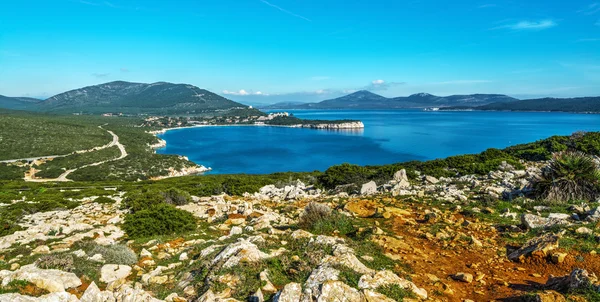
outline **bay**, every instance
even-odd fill
[[[159,149],[156,153],[184,155],[198,164],[213,168],[210,173],[223,174],[243,173],[256,174],[291,171],[305,171],[324,170],[333,165],[347,162],[360,165],[377,165],[416,160],[428,160],[462,154],[478,153],[489,148],[502,148],[517,144],[530,142],[556,135],[569,135],[576,131],[600,131],[600,115],[538,112],[427,112],[419,110],[286,110],[299,118],[328,120],[347,119],[362,120],[366,129],[359,131],[338,131],[277,127],[253,126],[214,126],[171,130],[159,136],[167,142],[166,148]]]

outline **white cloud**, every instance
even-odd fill
[[[243,89],[242,89],[238,91],[234,91],[224,90],[221,92],[226,95],[246,96],[255,95],[269,95],[264,93],[260,91],[253,92],[251,90],[250,92]]]
[[[375,85],[382,85],[386,82],[384,80],[378,79],[380,80],[376,80],[372,81],[372,84]]]
[[[478,7],[478,8],[482,9],[484,8],[488,8],[497,7],[497,5],[495,4],[484,4],[479,6]]]
[[[92,77],[93,76],[97,78],[104,78],[110,75],[109,73],[92,73]]]
[[[508,24],[492,28],[493,30],[498,29],[524,30],[537,31],[547,29],[554,27],[558,25],[555,21],[550,19],[535,21],[530,21],[526,20],[515,23]]]
[[[578,13],[581,13],[587,15],[592,15],[597,13],[600,12],[600,2],[596,2],[589,5],[583,9],[579,10]]]

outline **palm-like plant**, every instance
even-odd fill
[[[575,200],[584,200],[593,201],[600,196],[600,171],[593,158],[581,152],[572,152],[567,151],[554,154],[552,159],[546,167],[542,171],[542,173],[535,185],[535,189],[539,197],[547,201],[560,203]]]

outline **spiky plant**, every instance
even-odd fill
[[[593,158],[581,152],[574,152],[566,151],[554,154],[552,159],[546,167],[542,169],[542,173],[535,185],[535,189],[539,197],[549,202],[555,202],[562,203],[574,200],[584,200],[593,201],[600,196],[600,172]]]

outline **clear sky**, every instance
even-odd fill
[[[151,0],[2,0],[0,4],[0,95],[46,97],[68,90],[115,80],[142,82],[162,81],[191,84],[249,104],[289,101],[318,101],[365,88],[388,97],[424,92],[440,95],[482,93],[501,93],[519,97],[600,95],[600,1],[529,0],[525,1],[493,0],[470,1],[414,0],[189,0],[165,1]]]

